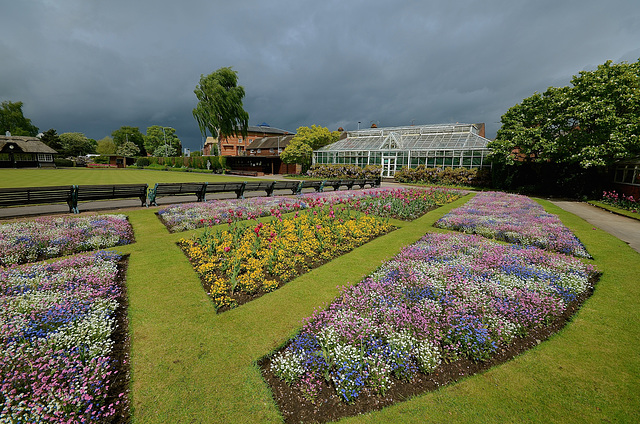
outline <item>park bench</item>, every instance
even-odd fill
[[[273,196],[273,191],[278,190],[283,190],[290,189],[292,194],[299,194],[300,181],[276,181],[273,185],[271,191],[267,193],[267,196]]]
[[[379,187],[381,183],[381,179],[379,176],[378,178],[366,179],[364,180],[364,184],[362,187],[363,189],[365,184],[366,185],[368,184],[370,187],[371,188]]]
[[[234,170],[228,170],[224,172],[229,175],[251,176],[258,176],[258,172],[256,171],[252,171]]]
[[[340,187],[345,186],[350,190],[353,186],[354,180],[347,180],[343,179],[341,180],[330,180],[325,182],[325,187],[327,186],[331,186],[334,190],[335,191],[339,189]]]
[[[356,179],[352,181],[352,186],[356,186],[360,188],[361,189],[365,187],[366,181],[363,179]]]
[[[211,193],[217,193],[232,192],[236,194],[239,199],[241,197],[244,189],[244,182],[216,182],[214,183],[205,183],[204,192],[205,196],[204,200],[206,201],[206,194]]]
[[[74,187],[72,198],[72,205],[71,210],[75,213],[79,213],[78,202],[85,201],[112,200],[117,199],[136,198],[140,199],[142,206],[146,206],[148,184],[118,184],[116,185],[79,185]]]
[[[324,188],[325,181],[307,181],[303,180],[299,187],[298,192],[299,193],[301,193],[303,189],[308,188],[314,188],[316,192],[322,192]]]
[[[156,183],[154,187],[149,190],[149,206],[157,206],[157,198],[164,196],[180,196],[187,195],[196,196],[199,202],[204,200],[206,183]]]
[[[248,182],[245,182],[243,189],[242,195],[240,197],[244,198],[244,193],[252,191],[260,191],[264,190],[269,197],[272,194],[273,190],[274,181],[252,181]]]
[[[4,188],[0,189],[0,206],[4,207],[9,206],[16,206],[40,204],[67,203],[69,207],[69,211],[72,212],[74,207],[73,200],[74,186],[69,185],[67,186],[33,187],[9,188]]]

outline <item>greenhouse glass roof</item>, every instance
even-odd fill
[[[348,132],[346,138],[316,150],[328,152],[337,151],[403,150],[419,151],[426,150],[472,150],[487,149],[488,140],[478,134],[478,128],[472,124],[441,124],[437,125],[431,125],[400,127],[374,128]]]

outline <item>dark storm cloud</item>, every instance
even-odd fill
[[[454,2],[382,1],[333,1],[317,2],[292,0],[256,1],[138,1],[28,0],[3,5],[0,15],[0,100],[24,101],[24,112],[42,131],[54,127],[58,132],[79,131],[98,140],[123,125],[138,126],[144,132],[151,124],[173,126],[186,146],[197,149],[201,138],[191,111],[197,102],[193,92],[201,74],[208,74],[223,66],[233,66],[247,94],[244,103],[252,125],[265,122],[292,131],[302,125],[320,124],[331,129],[365,127],[374,122],[381,126],[454,122],[486,122],[489,136],[495,135],[500,117],[508,108],[534,92],[569,84],[571,76],[609,60],[636,61],[640,55],[640,8],[635,1],[458,1]]]

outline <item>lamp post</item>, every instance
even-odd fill
[[[165,129],[163,126],[162,129],[163,133],[165,148],[164,156],[166,157],[168,152],[167,151],[167,145]]]

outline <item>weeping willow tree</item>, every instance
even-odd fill
[[[249,115],[243,108],[242,100],[245,95],[244,87],[238,86],[237,72],[228,67],[223,67],[208,75],[201,75],[200,81],[194,91],[199,101],[192,114],[198,123],[202,136],[206,138],[208,132],[213,137],[218,139],[218,152],[222,152],[221,140],[231,136],[239,136],[246,137]]]

